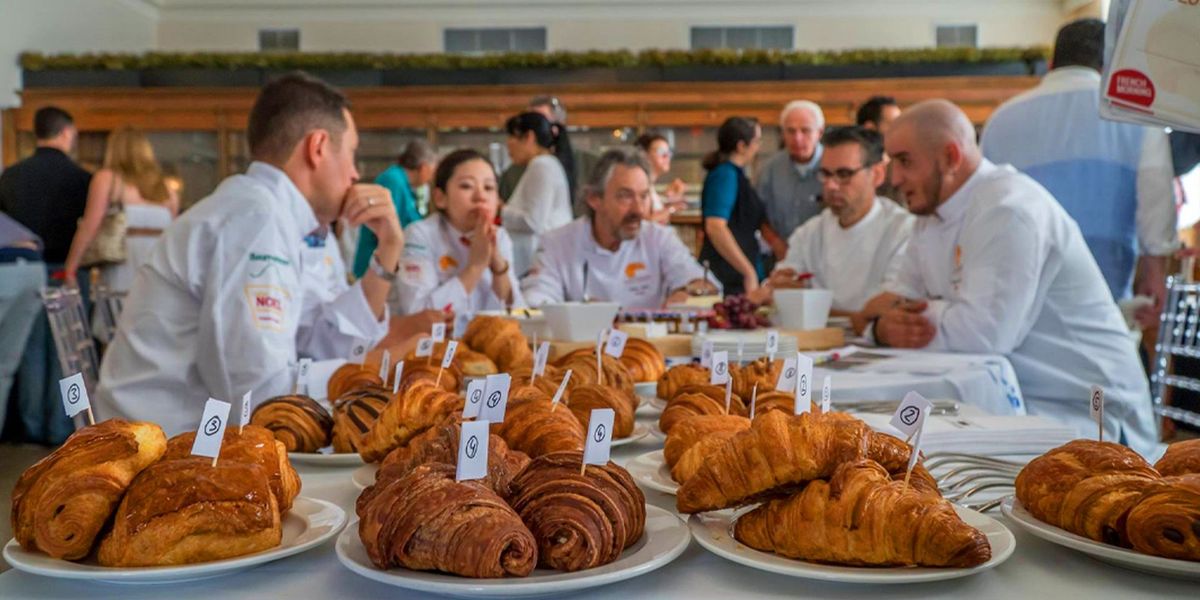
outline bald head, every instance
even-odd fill
[[[976,139],[975,129],[967,116],[958,106],[946,100],[934,99],[915,104],[897,118],[893,124],[894,129],[903,126],[912,127],[920,143],[929,149],[935,151],[950,143],[956,144],[965,155],[970,154],[978,157],[980,153]]]
[[[939,205],[955,193],[977,169],[982,158],[973,125],[963,111],[951,102],[944,100],[927,100],[914,105],[905,111],[894,121],[888,136],[884,139],[886,152],[893,159],[892,182],[906,197],[911,212],[915,214],[933,214]]]

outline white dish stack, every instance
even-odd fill
[[[756,330],[711,330],[707,333],[693,335],[691,348],[693,356],[701,356],[704,342],[713,341],[713,352],[727,351],[731,361],[737,360],[737,355],[739,340],[743,345],[742,361],[747,362],[755,360],[766,355],[766,329]],[[779,359],[796,353],[798,349],[798,343],[795,337],[781,334],[779,338],[779,347],[775,357]]]

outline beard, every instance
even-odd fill
[[[642,217],[641,215],[627,215],[620,223],[616,230],[616,237],[623,241],[628,241],[636,238],[640,232]]]
[[[919,216],[935,214],[936,211],[941,201],[941,192],[943,184],[943,174],[939,166],[934,165],[931,178],[921,186],[925,202],[924,206],[914,207],[910,200],[909,209],[911,213]]]

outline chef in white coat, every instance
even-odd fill
[[[607,151],[597,163],[585,188],[587,215],[544,235],[532,271],[522,282],[525,297],[531,306],[568,301],[580,301],[585,298],[615,302],[626,308],[654,308],[685,301],[689,294],[719,293],[719,285],[712,276],[705,280],[703,269],[673,231],[665,226],[645,220],[650,204],[650,166],[644,154],[635,149],[620,148]]]
[[[1133,343],[1101,273],[1076,224],[1043,186],[1006,165],[998,166],[981,157],[972,125],[961,110],[943,99],[917,103],[896,120],[884,143],[892,163],[892,180],[918,218],[899,274],[867,308],[877,316],[867,333],[882,345],[945,351],[1003,354],[1013,363],[1029,412],[1076,426],[1081,436],[1094,437],[1097,430],[1089,412],[1090,386],[1103,387],[1106,400],[1104,415],[1105,440],[1117,440],[1151,457],[1158,439],[1148,387]]]
[[[493,166],[484,156],[474,150],[462,149],[451,153],[441,160],[435,172],[432,201],[436,211],[426,219],[412,223],[406,228],[400,280],[396,290],[399,301],[396,310],[403,315],[423,309],[447,310],[460,315],[484,311],[526,306],[514,271],[512,242],[505,230],[494,223],[499,204],[497,177]]]
[[[885,281],[898,271],[912,228],[914,217],[894,201],[876,196],[876,190],[884,181],[887,168],[883,158],[882,137],[876,132],[855,126],[828,129],[822,138],[822,150],[817,176],[822,184],[823,211],[800,226],[789,236],[786,256],[775,268],[765,285],[749,296],[757,302],[769,301],[775,288],[797,287],[797,277],[802,274],[811,274],[811,287],[830,290],[833,294],[832,315],[852,317],[859,329],[866,324],[856,317],[867,301],[879,294]]]
[[[404,236],[387,190],[375,185],[359,184],[353,160],[359,137],[342,93],[307,75],[293,73],[264,86],[250,114],[247,136],[253,161],[245,174],[232,176],[173,224],[136,275],[113,342],[105,356],[95,401],[97,416],[155,421],[171,435],[195,428],[208,397],[234,402],[249,390],[257,401],[292,391],[298,354],[321,359],[349,356],[354,345],[372,345],[387,332],[386,297],[397,274]],[[363,279],[324,302],[312,302],[315,260],[324,261],[325,252],[314,252],[307,240],[327,240],[324,225],[342,217],[352,227],[367,225],[380,239],[371,270]]]

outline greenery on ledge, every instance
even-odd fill
[[[996,63],[1034,61],[1049,58],[1049,48],[1040,46],[1027,48],[982,48],[854,49],[837,51],[717,50],[647,50],[635,53],[628,51],[605,51],[490,54],[482,55],[444,54],[306,53],[245,52],[241,53],[189,52],[185,53],[150,52],[142,54],[61,54],[49,55],[33,52],[23,53],[20,58],[21,67],[28,71],[73,70],[131,70],[191,68],[229,70],[245,69],[372,70],[417,69],[512,69],[545,68],[552,69],[642,67],[772,65],[800,65],[823,66],[940,63]]]

